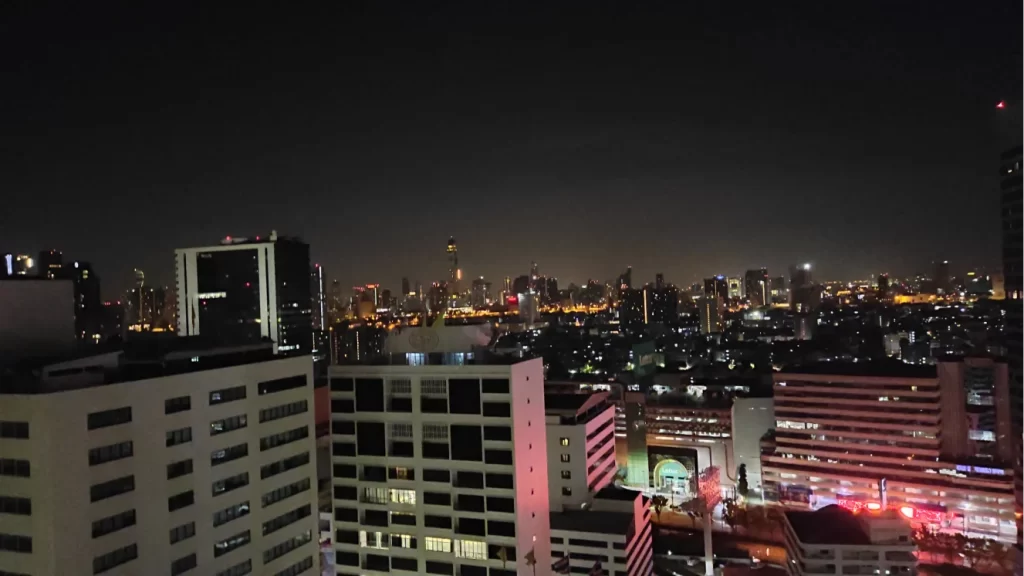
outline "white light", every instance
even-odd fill
[[[811,268],[811,264],[809,263],[805,263],[803,266],[804,269],[806,270],[810,270]]]

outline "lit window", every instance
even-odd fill
[[[393,503],[416,505],[416,493],[414,490],[400,489],[390,489],[390,501]]]
[[[405,534],[392,534],[392,543],[398,547],[403,548],[411,548],[411,535]]]
[[[462,540],[455,540],[455,556],[459,558],[463,558],[479,560],[488,560],[487,547],[485,542]]]
[[[388,549],[387,540],[387,535],[385,535],[380,532],[374,532],[360,531],[360,546],[365,548],[384,549]]]
[[[376,504],[386,504],[388,500],[387,488],[368,487],[364,489],[364,498],[362,502]]]
[[[561,438],[560,439],[560,445],[564,447],[566,447],[570,445],[569,438],[563,437]]]
[[[451,552],[451,540],[446,538],[428,537],[425,538],[425,546],[426,550],[431,551],[449,553]]]
[[[561,462],[566,463],[570,462],[570,455],[568,454],[561,454],[560,458]]]

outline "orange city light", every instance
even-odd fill
[[[876,511],[881,510],[881,504],[877,502],[869,502],[865,505],[868,510]]]
[[[915,516],[915,509],[911,506],[903,506],[898,509],[902,515],[908,518],[913,519]]]

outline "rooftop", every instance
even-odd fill
[[[424,353],[411,353],[385,354],[372,357],[365,361],[341,365],[354,367],[363,366],[460,366],[464,365],[489,366],[510,366],[529,360],[529,358],[522,358],[513,356],[494,354],[485,350],[479,350],[472,352]]]
[[[608,485],[595,494],[595,499],[603,499],[621,501],[633,501],[642,494],[637,491],[612,485]]]
[[[786,511],[785,516],[802,544],[858,545],[870,545],[871,541],[861,525],[857,517],[850,511],[837,505],[830,505],[815,511]]]
[[[853,362],[821,362],[810,364],[786,366],[779,374],[801,374],[878,377],[917,378],[937,378],[937,370],[935,366],[912,365],[896,360]]]

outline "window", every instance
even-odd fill
[[[308,402],[305,400],[294,402],[261,410],[259,417],[261,423],[267,422],[298,414],[304,413],[308,411]]]
[[[484,453],[484,461],[488,464],[494,464],[513,465],[513,455],[511,450],[487,449]]]
[[[243,576],[252,572],[252,564],[250,559],[219,572],[215,576]]]
[[[561,488],[561,492],[563,496],[571,496],[572,494],[572,490],[570,487],[564,486]]]
[[[311,512],[311,506],[307,504],[281,515],[269,521],[263,523],[262,529],[264,537],[303,518],[310,516]]]
[[[234,490],[240,488],[249,484],[249,474],[246,472],[228,477],[214,482],[212,486],[212,495],[217,496]]]
[[[303,387],[307,385],[307,379],[305,375],[299,375],[258,383],[258,392],[260,396]]]
[[[172,528],[169,532],[169,539],[171,545],[181,541],[191,538],[195,535],[195,523],[194,521]]]
[[[571,479],[571,472],[568,470],[562,470],[561,473],[561,478],[564,479]]]
[[[389,393],[393,395],[408,395],[412,393],[412,389],[411,380],[407,379],[394,379],[388,381]]]
[[[89,454],[89,465],[93,466],[133,456],[133,441],[127,441],[119,443],[101,447],[90,449]]]
[[[450,483],[451,481],[450,470],[428,469],[424,469],[423,474],[423,480],[427,482]]]
[[[232,446],[224,449],[213,451],[211,454],[211,466],[215,466],[247,456],[248,452],[248,446],[246,442],[238,445]]]
[[[505,394],[509,393],[509,379],[482,379],[482,392],[486,394]]]
[[[0,421],[0,438],[15,439],[29,439],[29,424],[26,422]]]
[[[561,462],[566,463],[570,462],[570,454],[569,454],[564,453],[560,455],[560,460]]]
[[[118,531],[124,528],[132,526],[136,524],[136,513],[135,508],[127,511],[92,522],[92,537],[95,538]]]
[[[392,556],[391,563],[392,561],[392,569],[397,570],[402,570],[412,572],[418,572],[418,560],[414,558],[405,558],[396,556]]]
[[[438,528],[451,530],[452,526],[452,517],[426,514],[424,517],[424,526],[430,528]]]
[[[91,502],[96,502],[125,493],[133,491],[135,488],[134,476],[130,475],[91,486],[90,490]]]
[[[246,397],[246,386],[239,386],[237,387],[227,388],[210,392],[209,397],[209,405],[213,406],[214,405],[245,399]]]
[[[312,540],[312,532],[307,530],[307,531],[276,545],[263,553],[263,563],[267,564],[280,557],[308,543]]]
[[[388,539],[387,535],[380,532],[368,532],[362,529],[359,533],[359,545],[364,548],[383,549],[388,549]]]
[[[514,513],[514,499],[509,497],[488,496],[486,497],[487,505],[487,511],[492,512]]]
[[[413,438],[413,427],[411,423],[390,423],[390,438],[394,439],[397,438]]]
[[[356,400],[356,410],[359,412],[383,412],[385,407],[384,398],[384,384],[382,379],[365,379],[361,378],[356,380],[355,398]]]
[[[388,495],[387,488],[381,487],[364,487],[362,503],[385,504],[388,502]]]
[[[460,471],[457,473],[455,485],[458,487],[480,489],[484,488],[484,474],[479,472]]]
[[[405,512],[390,512],[390,524],[398,525],[416,526],[416,514]]]
[[[174,511],[192,505],[194,502],[194,492],[190,490],[175,495],[168,498],[168,511]]]
[[[31,516],[31,500],[27,498],[0,496],[0,514],[24,515]]]
[[[443,395],[447,395],[447,384],[446,380],[440,379],[423,379],[421,382],[421,394]]]
[[[182,396],[165,400],[165,414],[172,414],[190,410],[191,406],[191,401],[190,396]]]
[[[0,533],[0,550],[21,553],[31,553],[33,549],[31,537],[18,535],[4,534]]]
[[[304,573],[312,568],[314,564],[313,557],[309,556],[304,559],[274,574],[274,576],[297,576]]]
[[[483,415],[486,417],[509,417],[511,414],[511,408],[509,402],[483,402]]]
[[[169,431],[166,434],[166,446],[169,447],[181,444],[192,442],[192,432],[191,427],[187,427]]]
[[[132,422],[132,410],[130,406],[116,409],[91,413],[87,417],[87,424],[88,430],[93,430]]]
[[[350,392],[354,391],[354,379],[348,378],[333,378],[330,382],[330,387],[332,392]]]
[[[487,548],[487,544],[484,542],[465,540],[456,540],[454,543],[454,553],[457,558],[464,558],[478,560],[488,560]]]
[[[334,513],[335,522],[351,522],[353,523],[358,522],[358,509],[345,507],[336,507]],[[414,520],[415,516],[413,516]]]
[[[561,437],[559,441],[560,445],[564,447],[566,447],[570,445],[570,443],[569,438],[565,437]]]
[[[311,485],[309,478],[305,478],[299,481],[276,489],[263,495],[262,498],[262,506],[265,508],[273,504],[309,490]]]
[[[240,415],[211,422],[210,425],[210,436],[213,436],[227,432],[247,427],[247,417],[244,413]]]
[[[309,437],[309,426],[303,426],[298,428],[261,438],[260,443],[260,450],[265,451]]]
[[[391,534],[390,537],[391,543],[391,547],[410,549],[415,548],[415,540],[410,534]]]
[[[446,506],[451,506],[451,494],[446,492],[424,492],[423,502],[427,505]]]
[[[507,426],[484,426],[484,440],[493,441],[512,441],[512,436],[511,427]]]
[[[487,531],[488,535],[494,535],[515,537],[515,524],[511,522],[488,520],[487,523]]]
[[[451,540],[447,538],[442,538],[427,536],[425,539],[425,550],[431,551],[449,553],[451,552]]]
[[[167,479],[171,479],[190,474],[193,472],[193,461],[190,459],[175,462],[167,465]]]
[[[405,480],[415,480],[415,469],[402,467],[393,467],[388,469],[388,479]]]
[[[337,485],[333,487],[334,500],[357,500],[358,490],[356,486],[339,486]]]
[[[187,572],[197,567],[197,555],[193,553],[189,555],[173,561],[171,565],[171,576],[177,576]]]
[[[248,515],[250,511],[249,501],[246,501],[241,503],[230,506],[214,513],[213,518],[213,526],[216,527],[225,524],[234,520]]]
[[[389,494],[389,498],[390,502],[395,503],[412,505],[416,505],[416,494],[415,490],[397,489],[390,489]]]
[[[93,575],[100,574],[138,558],[137,544],[132,544],[97,557],[93,561]]]
[[[250,541],[250,531],[246,530],[217,542],[214,546],[214,553],[215,557],[219,557],[243,546],[247,545]]]
[[[423,438],[425,440],[449,440],[449,428],[447,424],[422,424]]]
[[[352,464],[339,464],[333,464],[333,477],[338,478],[357,478],[358,476],[357,467]]]
[[[15,476],[21,478],[29,478],[30,476],[29,460],[15,460],[11,458],[0,458],[0,476]]]
[[[355,413],[355,404],[353,399],[332,399],[331,404],[331,409],[332,413]]]

